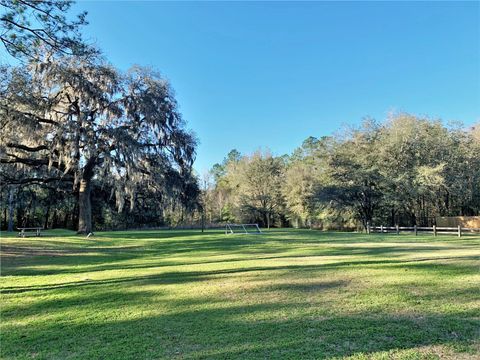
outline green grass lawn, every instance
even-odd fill
[[[292,230],[275,230],[262,235],[225,235],[219,232],[159,231],[116,232],[100,233],[89,239],[66,232],[51,232],[40,238],[21,239],[2,235],[1,290],[1,359],[236,359],[334,359],[341,358],[364,359],[480,359],[480,236],[466,236],[459,239],[453,236],[370,235]]]

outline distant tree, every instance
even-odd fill
[[[363,124],[361,129],[353,130],[350,135],[345,134],[345,139],[341,139],[331,150],[326,163],[326,172],[329,180],[323,184],[318,193],[318,198],[322,202],[337,206],[347,212],[352,210],[364,227],[371,223],[376,209],[380,206],[382,195],[381,189],[383,180],[381,176],[376,158],[375,146],[379,131],[378,124],[368,119]]]
[[[469,216],[480,214],[480,123],[466,130],[461,129],[451,132],[450,136],[452,145],[449,149],[449,155],[450,161],[443,171],[445,182],[444,199],[447,206],[447,212],[456,212],[460,215]]]
[[[298,226],[303,225],[312,226],[316,219],[318,207],[318,201],[316,196],[321,180],[322,174],[325,168],[323,163],[327,153],[325,147],[329,140],[327,137],[320,139],[311,136],[304,140],[299,148],[295,149],[286,162],[286,167],[284,184],[282,190],[285,200],[288,218]]]
[[[79,57],[63,57],[40,64],[35,63],[25,68],[10,68],[2,87],[3,96],[0,102],[0,117],[2,132],[0,143],[0,163],[21,168],[28,167],[44,173],[41,181],[70,181],[78,195],[78,232],[85,233],[92,232],[91,187],[95,176],[111,186],[116,196],[118,208],[122,208],[127,197],[132,207],[138,187],[146,185],[152,189],[172,185],[172,179],[176,181],[175,189],[181,189],[178,194],[186,205],[188,197],[197,191],[191,185],[191,167],[195,153],[195,139],[186,130],[170,85],[155,72],[139,67],[132,68],[127,74],[122,74],[98,58],[85,60]],[[33,181],[25,176],[23,181]]]
[[[303,162],[296,162],[287,169],[285,175],[285,182],[282,188],[282,192],[285,198],[285,203],[289,213],[289,217],[293,220],[300,219],[303,223],[311,226],[314,219],[317,202],[316,196],[318,183],[315,172],[311,171],[314,170],[307,164]]]
[[[391,116],[383,125],[375,146],[380,171],[384,179],[383,197],[385,206],[384,213],[391,213],[390,221],[392,225],[401,221],[411,224],[427,224],[430,218],[436,214],[448,212],[441,203],[446,195],[446,187],[442,185],[445,178],[446,164],[452,161],[451,155],[455,147],[452,142],[451,133],[438,121],[420,118],[404,113]]]
[[[235,221],[235,216],[230,212],[234,195],[232,186],[229,181],[228,173],[234,171],[243,156],[241,154],[237,149],[232,149],[223,160],[222,163],[217,163],[213,165],[209,172],[215,185],[210,186],[207,191],[208,195],[204,198],[208,200],[207,206],[210,212],[210,221],[231,222]]]
[[[281,214],[284,203],[283,195],[281,191],[283,179],[284,167],[282,160],[274,157],[267,153],[256,152],[251,157],[243,157],[235,168],[231,168],[227,176],[234,189],[237,203],[243,211],[252,214],[259,214],[266,227],[270,228],[274,214]]]
[[[294,162],[295,161],[307,161],[311,160],[317,151],[318,151],[320,142],[323,141],[311,136],[304,140],[301,146],[295,149],[290,157],[290,161]]]
[[[211,170],[210,171],[210,172],[216,181],[218,180],[219,181],[225,176],[228,166],[233,166],[241,160],[241,154],[238,150],[234,149],[232,149],[223,160],[221,164],[217,163],[213,165]]]
[[[399,113],[391,115],[383,124],[367,118],[360,127],[339,132],[335,136],[319,138],[309,137],[289,156],[277,158],[256,154],[241,157],[229,156],[232,160],[217,165],[214,169],[215,184],[212,188],[212,194],[221,194],[223,214],[246,220],[258,216],[267,225],[268,220],[265,214],[278,218],[286,216],[292,223],[301,222],[325,228],[352,228],[360,223],[365,226],[369,223],[417,225],[430,224],[439,216],[480,215],[480,124],[467,129],[460,125],[445,125],[439,120]],[[259,201],[266,198],[273,207]]]

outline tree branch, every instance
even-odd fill
[[[69,177],[58,177],[54,178],[36,178],[14,179],[7,179],[3,181],[5,183],[9,185],[15,185],[36,184],[45,184],[53,182],[73,182],[73,178]]]
[[[22,150],[30,152],[35,152],[43,150],[48,150],[49,148],[48,146],[44,145],[37,146],[35,147],[31,147],[24,145],[20,144],[8,143],[7,146],[9,148],[13,148]]]

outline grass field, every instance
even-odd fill
[[[370,235],[291,230],[275,230],[263,235],[225,235],[219,232],[157,231],[99,233],[89,240],[67,232],[52,232],[41,238],[18,239],[2,236],[1,323],[1,355],[2,359],[259,359],[322,359],[326,358],[381,359],[480,359],[480,235],[457,238],[452,236]]]

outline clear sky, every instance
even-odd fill
[[[344,124],[357,124],[367,115],[383,120],[390,111],[401,111],[472,124],[480,119],[480,2],[461,3],[435,2],[294,2],[219,2],[195,3],[80,1],[74,8],[88,10],[90,25],[85,28],[86,35],[99,46],[114,65],[124,69],[133,64],[148,65],[158,69],[173,85],[184,117],[200,141],[195,167],[201,173],[223,158],[233,147],[246,154],[262,147],[278,155],[290,152],[307,137],[329,135]]]

